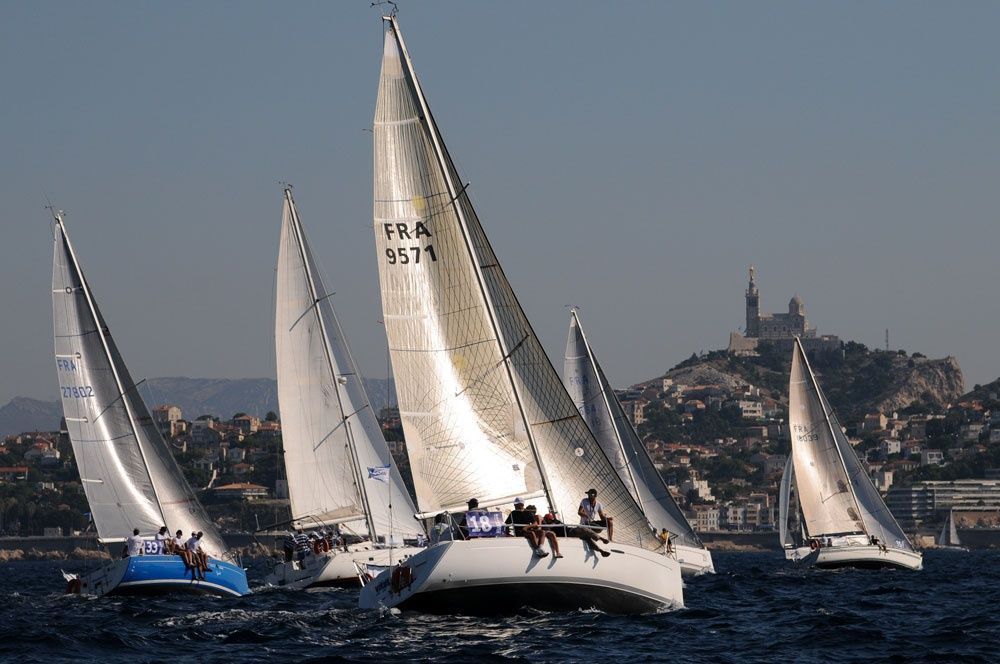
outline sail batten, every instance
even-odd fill
[[[433,513],[475,497],[484,502],[543,491],[553,509],[562,509],[563,520],[575,520],[575,509],[589,486],[597,488],[624,538],[651,545],[648,524],[581,419],[530,326],[491,247],[424,98],[394,18],[389,17],[374,125],[375,165],[374,220],[383,309],[418,503],[422,513]],[[449,196],[445,205],[436,205],[441,195]]]
[[[100,537],[109,541],[130,536],[134,527],[149,536],[165,526],[171,531],[203,531],[202,545],[210,555],[219,556],[225,551],[224,542],[202,509],[146,408],[99,310],[72,247],[61,216],[56,214],[53,263],[53,319],[56,363],[64,415],[91,512]]]
[[[298,216],[289,188],[285,190],[278,262],[275,331],[279,401],[281,411],[286,470],[293,519],[303,525],[328,525],[359,522],[373,539],[391,536],[416,537],[423,529],[413,516],[415,510],[386,444],[331,301],[332,293],[327,289]],[[382,480],[370,479],[365,473],[388,466],[388,475]]]

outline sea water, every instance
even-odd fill
[[[693,662],[895,662],[933,661],[994,662],[1000,660],[1000,551],[957,552],[931,551],[925,555],[923,571],[883,570],[812,570],[785,561],[780,553],[715,553],[716,574],[687,580],[684,609],[628,618],[591,611],[552,613],[524,609],[515,615],[495,618],[426,615],[409,612],[360,611],[356,607],[357,591],[328,589],[302,592],[267,589],[242,599],[198,596],[84,598],[64,595],[60,568],[70,571],[85,565],[77,562],[19,562],[0,564],[0,659],[19,662],[135,662],[324,661],[366,661],[487,662],[511,659],[539,663],[574,661],[601,663],[648,661]],[[251,586],[259,586],[266,570],[259,564],[250,568]]]

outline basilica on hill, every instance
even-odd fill
[[[736,354],[755,354],[758,343],[764,341],[790,343],[795,337],[799,337],[807,348],[839,348],[839,338],[831,335],[818,336],[816,328],[810,328],[808,322],[803,301],[796,293],[790,300],[787,313],[778,313],[762,314],[760,310],[760,298],[757,283],[755,266],[751,265],[749,269],[749,283],[745,292],[746,306],[745,311],[746,319],[743,333],[731,331],[728,352]]]

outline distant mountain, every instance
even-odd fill
[[[5,435],[30,431],[53,431],[58,429],[62,415],[61,406],[58,401],[44,401],[23,397],[16,397],[0,409],[0,435]]]
[[[181,407],[185,420],[208,414],[227,419],[240,411],[263,417],[269,411],[278,412],[276,381],[272,379],[196,379],[180,377],[151,378],[139,385],[139,392],[150,408],[167,403]],[[60,402],[56,401],[44,401],[17,396],[0,409],[0,436],[34,430],[57,430],[62,415]],[[387,394],[386,379],[365,379],[365,386],[375,412],[385,407]],[[395,404],[394,386],[390,382],[391,398]]]

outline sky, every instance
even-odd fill
[[[613,383],[622,386],[658,375],[692,353],[726,347],[729,332],[743,327],[747,267],[756,263],[763,311],[785,311],[793,293],[802,296],[810,322],[822,332],[880,347],[889,327],[891,348],[959,358],[969,388],[1000,376],[1000,72],[1000,4],[908,2],[410,2],[401,2],[400,24],[435,117],[514,289],[554,363],[561,368],[570,304],[578,306],[588,337]],[[336,295],[333,302],[364,374],[385,376],[386,358],[372,230],[372,123],[382,46],[380,12],[367,2],[7,2],[0,27],[0,404],[17,395],[54,399],[57,391],[51,336],[51,228],[47,200],[68,211],[67,224],[83,268],[134,377],[273,377],[273,299],[283,180],[293,183],[300,215]]]

